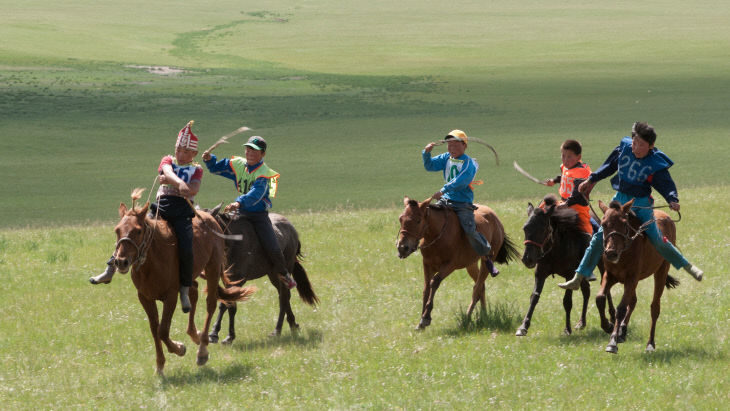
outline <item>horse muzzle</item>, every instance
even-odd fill
[[[615,250],[611,249],[611,250],[607,249],[604,251],[604,255],[607,261],[613,264],[615,264],[619,262],[621,253]]]
[[[126,274],[129,270],[131,265],[128,258],[115,258],[114,263],[119,273],[124,274]]]
[[[522,257],[522,261],[526,268],[531,269],[535,267],[537,263],[537,260],[533,254],[533,253],[527,254],[529,253],[525,252]]]
[[[402,240],[398,242],[397,247],[398,251],[398,255],[400,259],[405,259],[414,252],[415,252],[417,248],[417,244],[412,244],[406,240]]]

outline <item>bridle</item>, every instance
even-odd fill
[[[114,255],[116,259],[116,254],[119,247],[123,242],[128,242],[132,244],[135,248],[137,252],[137,256],[130,266],[141,265],[145,262],[147,253],[151,244],[154,233],[154,229],[148,225],[145,220],[144,225],[144,231],[142,237],[142,242],[138,245],[134,240],[127,236],[121,238],[117,241],[115,249]],[[157,214],[154,218],[157,219]]]
[[[624,222],[624,231],[623,233],[616,230],[608,233],[604,233],[604,241],[605,241],[612,236],[619,236],[625,240],[625,244],[623,249],[618,253],[620,254],[629,249],[633,243],[634,240],[648,229],[650,225],[656,222],[656,218],[652,218],[652,219],[640,225],[638,229],[634,229],[629,223],[628,220]],[[633,235],[630,233],[633,232]]]
[[[400,229],[399,236],[404,235],[414,237],[420,240],[420,239],[424,238],[425,233],[428,227],[428,220],[427,220],[430,209],[427,208],[423,216],[424,222],[420,231],[420,234],[416,235],[404,229]],[[425,245],[420,245],[419,243],[418,249],[424,249],[430,247],[436,243],[443,235],[446,229],[448,223],[448,219],[445,217],[444,222],[439,234],[436,238]]]
[[[554,246],[553,235],[554,230],[550,221],[548,217],[548,224],[547,233],[542,243],[527,239],[523,243],[523,245],[533,245],[540,249],[540,256],[537,258],[540,259],[550,252]],[[550,247],[546,250],[543,248],[550,242]]]

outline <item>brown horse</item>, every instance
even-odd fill
[[[135,190],[131,210],[122,202],[119,208],[120,221],[115,228],[117,239],[114,264],[122,275],[132,269],[132,280],[138,292],[138,298],[147,315],[156,351],[156,373],[162,377],[165,361],[162,344],[166,345],[169,352],[182,356],[187,352],[184,344],[169,339],[169,331],[172,317],[178,300],[179,280],[178,258],[175,234],[164,220],[147,216],[149,201],[141,208],[136,208],[134,202],[139,198],[141,191]],[[191,305],[188,322],[187,333],[195,344],[199,344],[197,359],[198,366],[205,364],[209,357],[207,346],[209,342],[208,332],[218,297],[226,301],[244,301],[255,291],[255,287],[234,287],[223,289],[219,284],[220,279],[226,285],[231,284],[223,273],[225,258],[223,240],[215,235],[212,230],[221,231],[215,219],[206,213],[198,212],[198,216],[193,220],[194,242],[194,280],[189,290]],[[203,330],[197,331],[194,320],[198,295],[196,277],[204,270],[207,283],[206,313]],[[162,321],[159,320],[156,301],[163,301]]]
[[[670,263],[661,256],[645,235],[641,235],[643,228],[640,221],[631,211],[633,199],[622,205],[614,200],[607,206],[599,200],[599,206],[604,213],[601,223],[604,237],[604,252],[603,259],[605,267],[600,290],[595,298],[601,318],[602,328],[611,335],[606,351],[610,353],[618,353],[617,343],[625,341],[628,323],[637,301],[636,290],[639,281],[654,274],[654,291],[651,306],[651,327],[646,352],[655,351],[655,333],[656,323],[660,313],[660,301],[664,288],[675,288],[680,282],[668,274]],[[624,284],[624,293],[616,311],[616,318],[613,324],[605,318],[605,299],[611,288],[616,282]],[[662,234],[670,241],[676,245],[676,228],[674,223],[666,213],[655,209],[654,218]]]
[[[467,312],[469,318],[479,300],[484,311],[486,304],[484,284],[489,273],[487,268],[486,257],[478,256],[467,239],[455,213],[448,208],[430,205],[431,198],[420,202],[404,197],[405,208],[400,217],[400,230],[397,243],[399,258],[404,259],[420,248],[423,260],[424,283],[422,313],[417,329],[423,329],[430,325],[435,293],[444,279],[457,269],[465,268],[474,281],[471,303]],[[489,257],[495,262],[505,264],[520,257],[514,245],[504,231],[504,227],[493,210],[486,206],[474,204],[477,208],[474,213],[477,230],[484,235],[492,247]],[[477,266],[481,259],[481,267]]]

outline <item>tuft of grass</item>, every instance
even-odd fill
[[[487,298],[486,307],[484,310],[480,307],[474,310],[471,317],[467,316],[466,309],[461,308],[456,315],[456,320],[457,332],[469,333],[487,330],[491,330],[505,332],[515,329],[520,323],[521,317],[517,308],[514,302],[500,301],[493,301]]]

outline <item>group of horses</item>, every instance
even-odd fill
[[[487,258],[501,265],[517,259],[519,254],[493,210],[483,205],[475,205],[475,219],[478,231],[486,237],[492,246],[491,255],[479,257],[470,246],[454,212],[431,203],[431,198],[421,202],[405,197],[397,243],[399,258],[405,258],[417,250],[422,254],[424,281],[422,313],[417,328],[422,329],[430,325],[435,293],[444,279],[457,269],[465,268],[474,281],[471,301],[467,313],[469,318],[478,300],[485,306],[485,281],[487,277]],[[636,288],[639,281],[654,275],[654,294],[651,306],[651,329],[646,351],[654,351],[656,347],[654,339],[656,324],[660,311],[660,301],[664,288],[675,288],[680,282],[668,274],[670,263],[663,259],[644,235],[628,235],[640,232],[640,221],[631,211],[633,200],[625,204],[613,202],[608,206],[599,201],[599,206],[605,215],[600,219],[604,234],[604,255],[598,267],[602,275],[596,300],[602,329],[611,335],[606,352],[617,353],[617,344],[625,341],[629,319],[637,302]],[[525,237],[522,261],[527,268],[534,268],[534,288],[530,298],[530,305],[522,323],[517,330],[516,336],[526,336],[547,276],[556,274],[567,279],[572,278],[592,237],[581,230],[577,213],[573,209],[559,206],[555,195],[547,195],[539,208],[528,202],[527,219],[523,227]],[[654,218],[666,239],[676,245],[676,229],[674,223],[666,213],[654,209]],[[575,329],[584,329],[590,291],[588,282],[583,280],[580,287],[583,298],[581,314]],[[566,290],[563,299],[565,314],[565,334],[571,334],[572,290]],[[617,283],[624,284],[624,293],[618,307],[614,308],[609,290]],[[604,312],[608,300],[610,321]]]
[[[256,290],[256,286],[243,286],[247,281],[267,276],[279,294],[279,315],[272,335],[280,335],[285,318],[294,334],[298,328],[290,303],[291,292],[276,275],[249,222],[232,214],[220,213],[220,206],[210,210],[197,210],[193,220],[194,238],[194,281],[189,293],[192,308],[188,315],[187,333],[198,348],[197,363],[202,366],[209,359],[208,344],[217,342],[223,314],[229,312],[229,334],[221,343],[230,343],[235,337],[234,320],[237,302],[247,300]],[[479,256],[471,247],[454,212],[447,208],[433,204],[430,198],[421,202],[405,197],[396,246],[401,260],[419,249],[423,260],[424,283],[421,316],[417,328],[423,329],[430,325],[435,295],[442,281],[457,269],[465,268],[474,282],[471,301],[467,313],[470,318],[478,302],[485,309],[485,282],[491,272],[490,262],[506,264],[519,258],[520,254],[494,211],[485,205],[475,205],[475,223],[492,247],[489,256]],[[120,221],[115,228],[117,239],[114,263],[121,274],[130,271],[141,304],[146,312],[156,351],[156,372],[163,376],[165,361],[162,344],[172,353],[182,357],[187,352],[184,344],[170,339],[169,332],[179,289],[177,248],[174,233],[165,221],[147,213],[150,205],[136,206],[141,191],[134,190],[131,209],[122,203],[119,208]],[[627,234],[638,229],[639,221],[631,212],[632,203],[606,205],[598,201],[604,215],[601,221],[604,232],[604,258],[599,267],[602,274],[600,289],[596,297],[602,329],[611,335],[606,351],[617,353],[617,343],[625,341],[629,320],[637,301],[636,290],[637,282],[653,274],[655,284],[651,311],[652,321],[647,351],[655,350],[654,336],[663,288],[674,288],[679,282],[668,274],[669,266],[644,236]],[[525,337],[547,276],[554,274],[567,278],[573,275],[590,240],[590,236],[580,230],[576,211],[558,206],[556,197],[548,195],[539,208],[528,203],[522,261],[527,268],[535,268],[535,283],[528,311],[515,335]],[[319,302],[301,262],[301,244],[295,227],[283,216],[271,213],[270,217],[290,272],[297,283],[297,291],[305,303],[316,307]],[[194,319],[198,297],[197,277],[207,282],[206,313],[202,330],[198,331]],[[676,232],[673,221],[663,212],[655,210],[655,219],[666,238],[675,244]],[[590,285],[584,281],[581,285],[583,300],[581,315],[575,329],[585,328]],[[572,290],[566,290],[563,302],[566,315],[564,333],[571,334]],[[609,289],[617,283],[624,283],[624,294],[617,308],[613,306]],[[219,314],[211,332],[210,324],[219,300]],[[160,321],[156,301],[163,302],[162,317]],[[610,320],[604,314],[608,299]],[[238,234],[237,239],[223,233]]]

